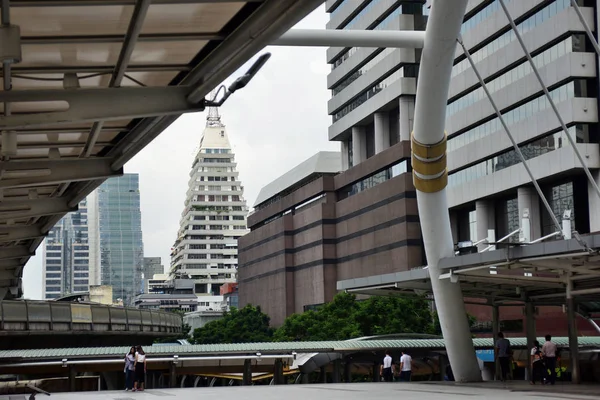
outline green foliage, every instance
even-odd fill
[[[255,307],[250,304],[241,309],[233,308],[229,311],[224,313],[223,318],[210,322],[203,327],[194,330],[192,339],[193,343],[200,344],[237,343],[245,343],[268,342],[272,341],[273,329],[269,326],[270,318],[261,311],[260,307]]]
[[[344,293],[338,293],[332,302],[319,307],[316,311],[309,311],[302,314],[295,314],[286,319],[283,325],[275,332],[274,339],[279,341],[345,340],[357,337],[401,333],[433,333],[433,320],[429,301],[425,298],[417,297],[396,298],[375,296],[363,301],[357,301],[355,295]]]
[[[197,344],[242,343],[280,341],[305,341],[346,340],[359,337],[404,333],[437,334],[441,333],[438,316],[432,310],[431,302],[426,297],[388,297],[374,296],[359,302],[353,294],[338,293],[332,301],[317,308],[300,314],[294,314],[287,318],[282,326],[275,330],[269,326],[270,318],[257,307],[249,305],[241,309],[234,308],[224,314],[223,318],[209,323],[193,332],[192,342]],[[469,315],[471,323],[475,319]]]

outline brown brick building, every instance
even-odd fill
[[[415,191],[409,171],[410,142],[402,142],[341,173],[336,172],[341,169],[339,154],[321,152],[274,182],[277,188],[267,186],[259,196],[255,212],[247,218],[250,233],[239,240],[239,269],[238,273],[240,306],[251,303],[259,306],[271,316],[273,325],[279,325],[289,315],[303,311],[312,306],[331,301],[336,292],[336,281],[370,276],[405,270],[423,265],[423,254]]]

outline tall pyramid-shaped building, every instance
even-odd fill
[[[225,126],[222,122],[217,110],[213,108],[209,112],[207,123],[200,142],[200,146],[192,165],[185,203],[180,222],[180,228],[172,252],[170,275],[175,278],[191,279],[195,281],[195,293],[199,296],[219,296],[222,284],[236,282],[238,265],[237,244],[238,239],[247,233],[246,221],[248,210],[243,195],[243,190],[236,167],[235,158],[227,134]]]

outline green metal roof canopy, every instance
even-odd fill
[[[179,346],[148,346],[145,350],[150,358],[160,356],[177,355],[196,356],[246,354],[260,353],[264,355],[288,353],[339,352],[376,351],[391,349],[422,349],[441,350],[445,349],[445,343],[443,339],[405,339],[403,340],[360,340],[338,341],[290,342],[260,343],[220,344]],[[42,360],[72,358],[100,358],[122,356],[128,351],[130,347],[78,348],[0,351],[0,363],[3,359],[18,360],[29,359],[38,361]],[[580,337],[579,347],[600,348],[600,337]],[[492,347],[492,339],[488,338],[473,339],[474,346],[480,349]],[[528,344],[526,338],[509,338],[513,347],[524,347]],[[568,346],[568,338],[564,337],[552,338],[556,344],[561,347]]]

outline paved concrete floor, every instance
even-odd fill
[[[503,385],[494,383],[477,385],[458,385],[418,383],[406,384],[367,383],[363,384],[290,385],[278,386],[232,387],[185,389],[158,389],[132,393],[123,391],[117,392],[60,393],[51,395],[54,400],[147,400],[161,398],[177,400],[199,399],[208,400],[296,400],[318,399],[339,400],[359,400],[374,399],[378,400],[416,398],[420,400],[458,400],[466,396],[474,399],[497,400],[528,400],[545,399],[586,400],[597,399],[600,392],[600,386],[575,387],[570,385],[557,385],[553,387],[533,387],[521,384]],[[37,398],[43,399],[44,395]]]

